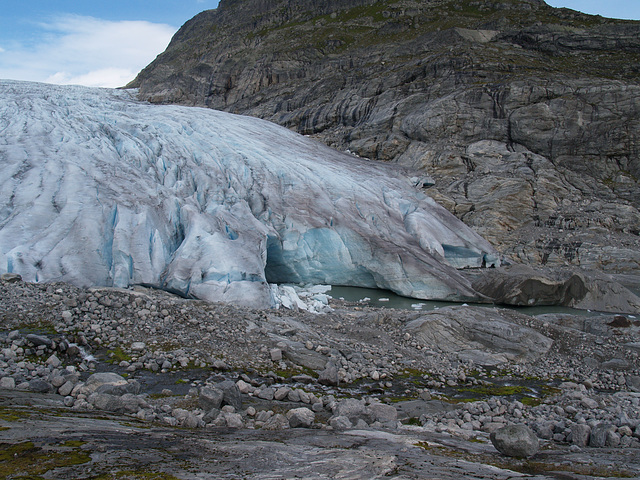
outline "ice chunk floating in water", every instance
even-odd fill
[[[0,272],[16,272],[29,281],[66,281],[82,286],[121,286],[145,283],[200,298],[263,307],[275,304],[269,282],[348,285],[389,289],[401,295],[424,299],[477,300],[478,295],[455,268],[495,263],[496,254],[490,245],[409,183],[397,168],[345,155],[266,121],[200,108],[143,104],[127,91],[1,81],[0,94]]]

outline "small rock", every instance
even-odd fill
[[[221,370],[230,370],[231,368],[230,366],[223,361],[218,359],[217,359],[213,362],[212,366],[214,369]]]
[[[270,350],[270,356],[272,361],[278,361],[282,360],[282,350],[278,348],[275,348]]]
[[[353,427],[353,425],[349,418],[345,416],[334,416],[329,421],[330,426],[335,430],[345,430],[349,429]]]
[[[222,405],[230,405],[234,407],[236,411],[242,410],[242,401],[240,391],[236,383],[231,380],[226,380],[215,385],[216,388],[222,391],[224,394]]]
[[[66,397],[70,395],[73,390],[74,386],[74,383],[70,381],[66,381],[65,383],[58,388],[58,394]]]
[[[28,334],[26,337],[27,341],[31,342],[34,346],[39,346],[43,345],[48,347],[52,345],[52,340],[47,337],[42,335],[32,334]]]
[[[245,381],[240,379],[236,382],[236,386],[238,387],[240,393],[242,394],[246,394],[250,393],[251,385],[246,382]]]
[[[55,354],[53,354],[46,360],[46,364],[53,366],[54,368],[58,368],[61,364],[62,363],[60,359],[59,360]]]
[[[495,448],[504,455],[512,457],[525,458],[535,455],[539,449],[539,444],[538,439],[532,430],[524,425],[510,425],[490,433],[490,439]]]
[[[290,392],[291,392],[291,388],[284,386],[286,387],[281,387],[276,390],[274,394],[274,399],[278,401],[282,401],[287,398]]]
[[[225,411],[224,416],[227,427],[232,428],[242,428],[244,427],[244,423],[241,415],[237,413],[226,413]]]
[[[270,401],[274,399],[274,394],[275,392],[273,388],[270,387],[260,390],[254,394],[259,398]]]
[[[50,379],[50,383],[54,386],[52,387],[58,388],[64,384],[67,381],[63,376],[59,375],[55,375]]]

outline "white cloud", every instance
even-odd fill
[[[165,49],[175,31],[172,26],[141,21],[123,21],[115,22],[102,20],[91,17],[69,15],[55,18],[52,22],[38,24],[43,34],[38,42],[30,46],[21,45],[5,46],[5,50],[0,57],[0,78],[6,78],[64,84],[80,84],[90,86],[115,87],[124,85],[133,79],[135,75]]]

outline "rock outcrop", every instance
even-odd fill
[[[426,314],[408,323],[405,330],[413,337],[426,344],[435,345],[441,351],[457,355],[461,361],[469,361],[482,365],[498,365],[510,361],[533,362],[546,354],[552,346],[552,340],[529,327],[517,324],[516,319],[522,320],[525,316],[514,311],[489,309],[485,307],[474,307],[460,306],[443,308]]]
[[[205,109],[150,105],[135,101],[128,92],[42,85],[8,81],[0,83],[2,139],[0,151],[0,272],[18,273],[31,282],[64,280],[82,286],[123,286],[146,284],[198,298],[261,307],[276,306],[272,283],[318,283],[388,288],[408,297],[460,300],[483,298],[455,268],[490,266],[499,261],[491,245],[414,186],[396,166],[371,165],[269,122]]]
[[[527,264],[578,265],[613,272],[632,272],[640,270],[639,140],[640,136],[640,22],[613,20],[550,7],[540,0],[501,1],[441,0],[426,2],[410,0],[363,1],[222,0],[218,9],[204,12],[186,23],[167,48],[130,86],[139,87],[140,98],[154,102],[204,106],[266,118],[366,158],[395,162],[427,172],[436,182],[428,193],[509,256]]]
[[[555,305],[605,312],[620,312],[633,313],[640,312],[640,298],[606,275],[594,272],[589,275],[576,269],[539,269],[535,270],[527,266],[516,265],[507,267],[488,270],[477,275],[472,284],[474,288],[499,304],[522,306]]]

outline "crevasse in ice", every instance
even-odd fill
[[[139,103],[130,91],[0,81],[0,272],[17,272],[29,281],[66,281],[82,286],[122,286],[148,284],[204,299],[261,307],[277,304],[269,283],[308,283],[381,287],[415,298],[467,300],[478,296],[456,269],[497,262],[493,247],[421,192],[395,167],[366,161],[334,150],[267,121],[200,108]]]

